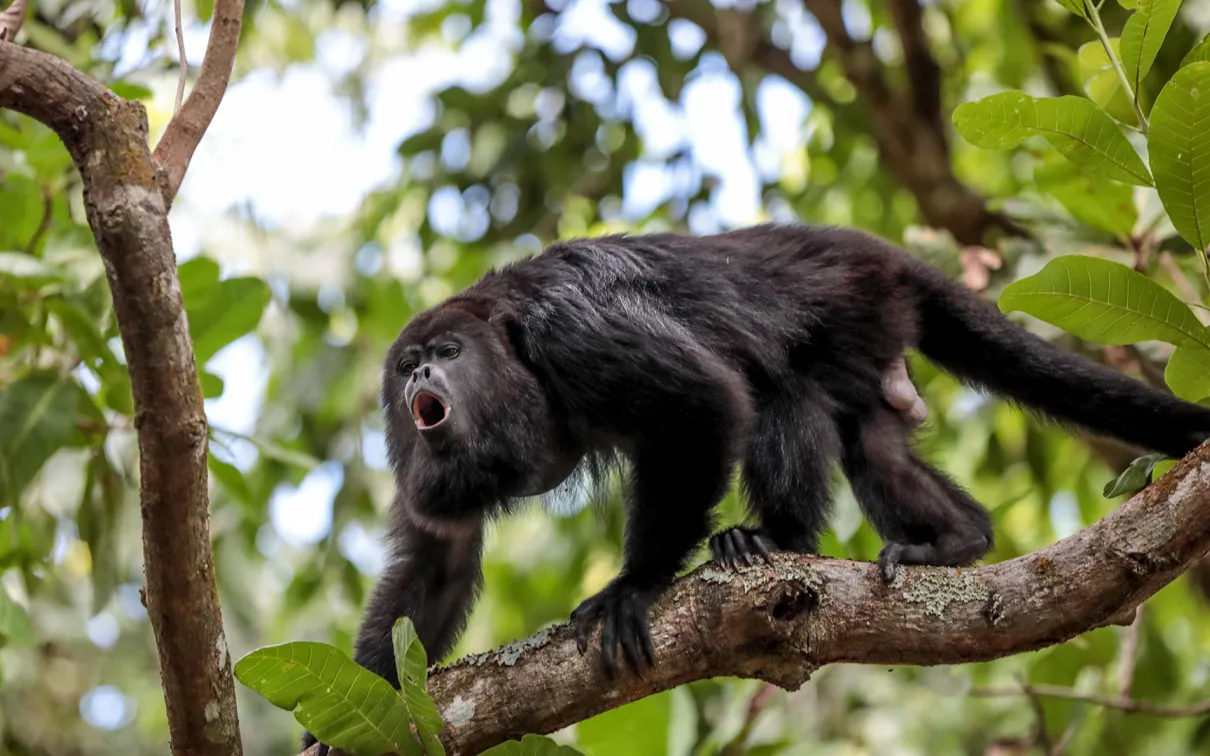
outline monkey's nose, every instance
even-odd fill
[[[423,369],[423,376],[426,380],[430,378],[430,370],[429,366],[425,366]]]

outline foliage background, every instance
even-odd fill
[[[311,638],[349,647],[366,591],[380,562],[379,523],[391,496],[376,402],[381,355],[407,317],[470,283],[485,270],[558,237],[672,227],[701,233],[769,218],[854,225],[899,241],[959,274],[960,248],[945,229],[922,226],[920,183],[879,155],[878,118],[836,61],[822,55],[826,35],[798,3],[555,2],[249,1],[235,82],[191,168],[171,219],[212,428],[213,535],[228,640],[234,658],[264,644]],[[164,753],[166,726],[149,625],[138,594],[142,582],[132,410],[102,265],[83,221],[78,178],[53,133],[27,119],[0,112],[0,623],[0,752],[25,755]],[[1039,719],[1028,698],[972,698],[968,689],[1026,681],[1115,691],[1122,664],[1122,628],[1106,628],[1038,653],[958,669],[829,667],[791,695],[736,679],[697,683],[602,715],[558,735],[587,753],[953,754],[1011,752]],[[999,541],[991,560],[1008,559],[1070,534],[1114,508],[1100,493],[1115,455],[976,396],[915,361],[915,377],[932,411],[920,447],[993,509]],[[951,135],[946,172],[1035,234],[1035,243],[1004,239],[987,296],[1060,254],[1083,252],[1142,266],[1156,281],[1207,303],[1197,261],[1163,223],[1146,260],[1055,196],[1053,181],[1118,203],[1115,218],[1141,233],[1159,208],[1154,191],[1082,181],[1038,141],[1012,152],[984,152]],[[934,0],[923,7],[929,48],[942,69],[942,122],[957,104],[1010,87],[1050,96],[1099,86],[1091,29],[1050,0]],[[559,519],[534,510],[491,531],[484,595],[456,654],[485,649],[558,621],[618,570],[622,511],[613,505]],[[170,115],[176,70],[170,4],[159,0],[53,0],[36,3],[18,41],[58,54],[149,109],[154,137]],[[1146,604],[1132,694],[1173,703],[1210,697],[1210,616],[1202,572],[1178,580]],[[1065,753],[1210,753],[1210,723],[1203,719],[1164,720],[1049,699],[1041,704],[1053,739],[1078,722]],[[842,4],[847,33],[870,43],[894,87],[906,81],[903,50],[883,0]],[[291,753],[300,734],[292,718],[243,688],[239,700],[247,754]],[[1186,0],[1145,85],[1163,83],[1210,28],[1210,2]],[[880,543],[843,491],[824,553],[872,560]],[[1082,344],[1032,320],[1037,331],[1135,373],[1168,355],[1160,344],[1142,344],[1138,354]],[[184,1],[191,64],[200,64],[210,3]],[[1101,9],[1111,35],[1119,34],[1127,11],[1110,2]],[[793,62],[793,82],[771,72],[769,48]],[[13,620],[9,600],[28,610],[29,629]],[[741,32],[749,9],[759,23],[759,38]],[[742,512],[733,495],[721,511],[728,522]]]

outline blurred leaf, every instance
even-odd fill
[[[135,101],[148,100],[152,98],[153,94],[152,90],[144,85],[122,80],[108,82],[107,86],[116,94],[124,99]]]
[[[1101,179],[1096,179],[1077,169],[1069,162],[1057,159],[1035,169],[1034,176],[1039,188],[1059,201],[1075,219],[1094,228],[1108,232],[1120,237],[1128,236],[1132,231],[1137,220],[1137,212],[1133,199],[1133,189],[1129,184]]]
[[[1104,487],[1103,494],[1105,498],[1112,498],[1120,495],[1133,493],[1141,490],[1151,483],[1153,470],[1158,463],[1168,458],[1163,454],[1153,453],[1136,458],[1118,477],[1108,482]]]
[[[240,682],[263,696],[280,709],[294,712],[296,719],[320,740],[330,746],[370,756],[396,752],[409,756],[421,756],[422,750],[410,732],[408,716],[403,700],[387,681],[365,669],[334,647],[316,642],[295,642],[258,649],[239,660],[234,667],[234,675]]]
[[[1180,64],[1180,68],[1193,63],[1210,61],[1210,35],[1195,46],[1184,58]]]
[[[79,387],[50,373],[37,373],[26,376],[0,389],[0,460],[0,501],[13,501],[54,453],[69,441],[76,429],[77,404]]]
[[[87,468],[84,492],[77,515],[77,525],[81,539],[88,545],[92,563],[90,574],[93,590],[91,613],[98,614],[109,601],[121,580],[117,540],[119,535],[120,517],[126,490],[124,481],[111,464],[102,449],[93,452]]]
[[[1176,16],[1182,0],[1141,0],[1137,11],[1128,18],[1121,34],[1121,60],[1129,82],[1134,92],[1138,92],[1144,78],[1150,70],[1158,52]]]
[[[1204,254],[1210,246],[1210,62],[1198,62],[1180,69],[1164,87],[1157,99],[1152,114],[1148,144],[1151,165],[1156,177],[1156,188],[1174,226],[1187,241]]]
[[[232,436],[246,441],[255,445],[260,452],[265,456],[286,464],[309,470],[320,465],[320,461],[313,456],[301,451],[289,449],[274,443],[232,431],[211,426],[212,431]]]
[[[1009,91],[960,105],[953,113],[953,123],[961,135],[974,145],[988,149],[1006,149],[1015,147],[1033,134],[1041,134],[1065,156],[1089,172],[1112,179],[1145,186],[1153,185],[1151,177],[1141,159],[1113,121],[1089,100],[1073,96],[1037,99],[1018,91]]]
[[[1126,94],[1116,70],[1103,44],[1099,40],[1086,43],[1079,48],[1077,58],[1081,81],[1090,99],[1114,118],[1130,126],[1137,126],[1138,120],[1132,101]],[[1110,38],[1111,49],[1118,55],[1120,39]]]
[[[255,329],[261,319],[270,299],[270,289],[262,279],[251,277],[240,277],[220,281],[211,288],[206,296],[185,301],[189,322],[190,334],[193,340],[197,364],[201,366],[222,348]]]
[[[1005,287],[999,298],[999,307],[1004,312],[1020,310],[1061,328],[1083,339],[1103,344],[1122,345],[1153,339],[1164,341],[1178,346],[1189,344],[1210,347],[1210,332],[1200,323],[1187,306],[1166,289],[1129,267],[1115,262],[1083,255],[1065,255],[1051,260],[1035,275],[1021,279]]]
[[[579,723],[577,727],[577,741],[582,751],[588,756],[606,756],[619,753],[629,753],[656,756],[666,754],[669,728],[670,700],[667,692],[648,697],[598,715]]]
[[[1190,402],[1197,402],[1210,396],[1210,349],[1188,345],[1177,347],[1169,360],[1165,373],[1165,380],[1167,384],[1178,397]]]
[[[12,600],[4,588],[0,585],[0,646],[16,645],[29,647],[36,645],[37,641],[24,608]]]
[[[199,378],[204,398],[208,399],[220,397],[224,390],[224,382],[219,376],[203,371],[199,371]]]
[[[519,741],[507,741],[482,752],[479,756],[582,756],[580,751],[565,745],[561,745],[548,737],[532,734],[527,734]]]
[[[1081,17],[1085,17],[1084,0],[1056,0],[1057,3],[1070,12]]]
[[[15,252],[0,252],[0,278],[23,279],[31,286],[39,285],[51,281],[62,280],[60,273],[40,259],[31,255]]]
[[[419,640],[411,619],[404,617],[397,620],[392,630],[392,638],[397,670],[405,703],[412,721],[420,736],[428,756],[445,755],[445,749],[437,737],[444,723],[425,687],[427,674],[427,654]]]
[[[440,129],[435,128],[420,132],[404,140],[398,147],[398,154],[405,157],[410,157],[426,151],[435,151],[440,149],[445,135]]]
[[[232,465],[215,458],[212,452],[208,456],[208,466],[211,472],[223,487],[234,499],[246,505],[252,505],[253,498],[243,474],[239,469]]]

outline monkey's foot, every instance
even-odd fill
[[[602,657],[610,676],[617,676],[616,656],[619,645],[630,666],[642,677],[645,667],[655,667],[654,650],[649,627],[649,610],[659,591],[639,589],[616,580],[597,594],[585,600],[570,615],[576,625],[578,646],[581,655],[587,650],[589,637],[596,622],[600,620],[602,629],[600,638]]]
[[[754,529],[739,527],[733,527],[713,535],[709,540],[709,546],[713,560],[717,564],[725,568],[729,567],[738,568],[741,563],[747,566],[754,564],[755,558],[759,558],[771,566],[773,564],[771,552],[778,550],[777,545],[764,529]]]

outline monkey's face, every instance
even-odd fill
[[[477,428],[486,420],[484,415],[491,402],[491,390],[485,378],[492,373],[493,356],[489,340],[465,326],[458,328],[441,328],[432,333],[413,336],[405,331],[393,349],[387,368],[387,411],[397,423],[410,423],[430,450],[437,453],[454,450],[472,441]]]

